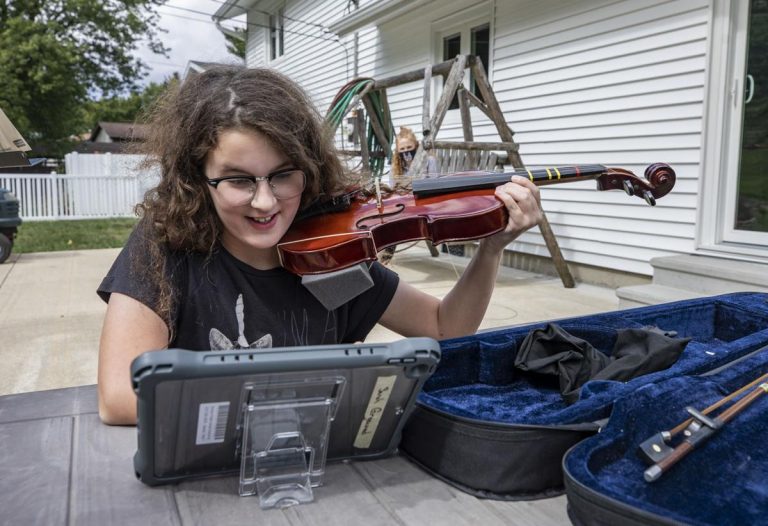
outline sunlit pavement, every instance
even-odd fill
[[[0,364],[0,395],[90,384],[95,384],[99,336],[106,306],[95,293],[96,289],[117,255],[120,249],[87,250],[13,255],[0,268]],[[572,289],[565,289],[558,278],[501,267],[491,302],[480,330],[525,323],[616,310],[618,302],[613,289],[581,284]],[[409,283],[439,298],[447,293],[462,271],[467,259],[444,254],[434,259],[422,243],[396,254],[389,266]],[[378,325],[370,334],[367,341],[392,341],[400,336]]]

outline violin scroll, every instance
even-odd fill
[[[668,165],[664,163],[656,163],[647,167],[644,173],[644,179],[638,177],[630,171],[622,168],[607,168],[605,173],[597,178],[598,190],[605,190],[621,189],[631,196],[637,195],[645,200],[650,206],[655,206],[656,200],[668,194],[674,186],[676,179],[675,171]]]

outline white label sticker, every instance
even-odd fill
[[[230,402],[205,403],[199,405],[196,439],[195,445],[223,443],[225,439],[225,434]]]
[[[397,376],[393,376],[379,377],[376,382],[354,443],[354,447],[363,449],[369,448],[379,424],[384,410],[391,395]]]

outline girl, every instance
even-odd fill
[[[275,71],[232,66],[213,69],[188,80],[163,98],[152,118],[146,148],[149,160],[160,165],[161,181],[137,207],[141,220],[97,291],[108,304],[100,342],[98,373],[99,412],[107,424],[135,424],[136,403],[128,373],[132,359],[146,351],[170,347],[200,350],[314,345],[362,341],[377,322],[404,336],[429,336],[439,339],[462,336],[475,332],[488,306],[503,248],[541,218],[538,189],[526,179],[518,178],[497,189],[496,195],[510,211],[506,230],[481,241],[477,253],[450,293],[441,301],[399,280],[394,272],[374,262],[369,269],[375,285],[346,304],[330,312],[301,285],[300,278],[280,267],[276,245],[291,225],[298,211],[321,196],[333,194],[347,183],[330,134],[300,87]]]
[[[414,133],[410,128],[401,126],[399,131],[395,139],[395,149],[392,160],[392,173],[396,182],[400,179],[398,176],[409,174],[411,164],[416,153],[419,143]],[[425,169],[425,173],[430,174],[437,173],[437,159],[432,155],[428,155]]]

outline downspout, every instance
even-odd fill
[[[353,41],[353,73],[352,78],[357,78],[359,74],[359,32],[355,30]],[[355,2],[355,10],[359,10],[359,2]]]
[[[357,31],[354,33],[353,44],[353,73],[352,78],[357,78],[359,75],[359,34]]]

